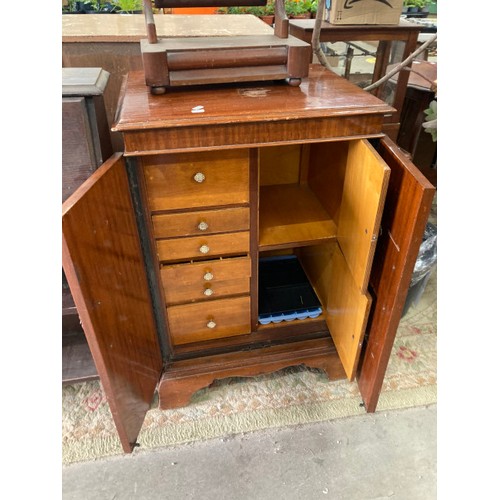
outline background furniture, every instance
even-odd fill
[[[385,75],[389,64],[400,62],[410,55],[416,49],[418,35],[423,28],[419,25],[402,20],[398,25],[333,25],[325,21],[321,25],[320,42],[377,42],[375,65],[371,82],[376,81]],[[385,118],[383,131],[395,141],[398,134],[400,119],[408,81],[408,74],[402,74],[394,93],[390,97],[384,96],[384,85],[374,90],[373,94],[385,100],[396,109],[395,113]],[[290,34],[311,44],[311,42],[315,19],[291,19],[290,24]],[[352,79],[357,76],[348,74],[343,76]]]
[[[422,126],[425,120],[424,112],[436,97],[432,82],[437,81],[437,63],[415,60],[411,67],[413,71],[409,71],[409,81],[401,115],[401,124],[397,140],[398,145],[410,154],[413,162],[420,169],[433,185],[437,186],[437,143],[433,142],[432,137],[429,133],[425,132]],[[397,83],[400,73],[391,78],[391,82]]]
[[[143,70],[143,65],[140,44],[140,40],[147,38],[144,14],[117,15],[113,14],[74,14],[62,16],[62,67],[101,67],[110,74],[105,94],[106,110],[108,123],[112,123],[116,112],[120,90],[124,76],[130,71]],[[154,18],[158,37],[168,36],[172,37],[195,36],[201,33],[216,36],[220,34],[238,36],[236,35],[257,34],[268,35],[274,31],[259,19],[248,15],[231,15],[231,27],[227,25],[228,15],[169,15],[155,14]],[[123,139],[119,133],[110,132],[114,152],[123,151]]]
[[[101,68],[62,68],[62,199],[63,203],[112,153],[110,137],[103,96],[110,74]],[[97,378],[97,372],[88,347],[66,279],[63,272],[62,299],[62,379],[64,383]]]
[[[300,363],[324,369],[330,378],[356,379],[367,411],[374,412],[435,189],[382,132],[384,117],[395,109],[317,64],[298,88],[283,83],[230,85],[151,96],[142,72],[130,73],[124,83],[114,130],[124,135],[125,157],[117,153],[93,174],[85,192],[77,192],[63,207],[63,263],[124,450],[131,452],[156,390],[162,410],[187,404],[194,392],[220,377],[257,375]],[[285,254],[298,256],[324,308],[318,318],[267,325],[258,324],[259,258]]]

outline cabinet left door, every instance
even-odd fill
[[[162,356],[157,334],[151,295],[128,180],[125,161],[121,154],[115,154],[99,168],[62,204],[63,266],[94,361],[109,403],[122,446],[125,452],[132,452],[146,413],[150,407],[162,369]]]

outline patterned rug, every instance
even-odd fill
[[[321,370],[293,366],[273,374],[249,378],[233,378],[217,381],[211,386],[196,393],[188,407],[160,412],[156,402],[148,413],[138,439],[140,450],[144,450],[271,428],[303,424],[365,414],[364,408],[360,407],[361,399],[356,383],[345,380],[330,382]],[[377,411],[406,408],[436,403],[437,395],[436,376],[437,356],[436,348],[437,340],[436,274],[434,270],[417,305],[410,308],[400,323],[390,360],[378,406]],[[107,402],[99,381],[63,386],[62,397],[62,452],[63,464],[123,454]]]

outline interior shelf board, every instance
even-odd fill
[[[260,186],[259,250],[266,250],[295,247],[334,240],[337,233],[337,228],[334,222],[313,193],[306,185],[291,184],[279,185]]]

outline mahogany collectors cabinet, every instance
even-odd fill
[[[159,96],[151,95],[141,72],[129,74],[124,82],[113,130],[123,133],[125,151],[110,158],[63,204],[63,265],[125,452],[132,450],[156,390],[161,410],[187,405],[193,393],[218,379],[233,376],[252,376],[299,364],[324,369],[331,379],[357,380],[367,412],[375,409],[435,189],[381,131],[385,115],[395,111],[382,101],[318,65],[311,65],[309,76],[296,88],[283,82],[221,85],[208,88],[175,89]],[[322,306],[318,317],[263,324],[259,320],[259,260],[280,256],[296,256]]]

